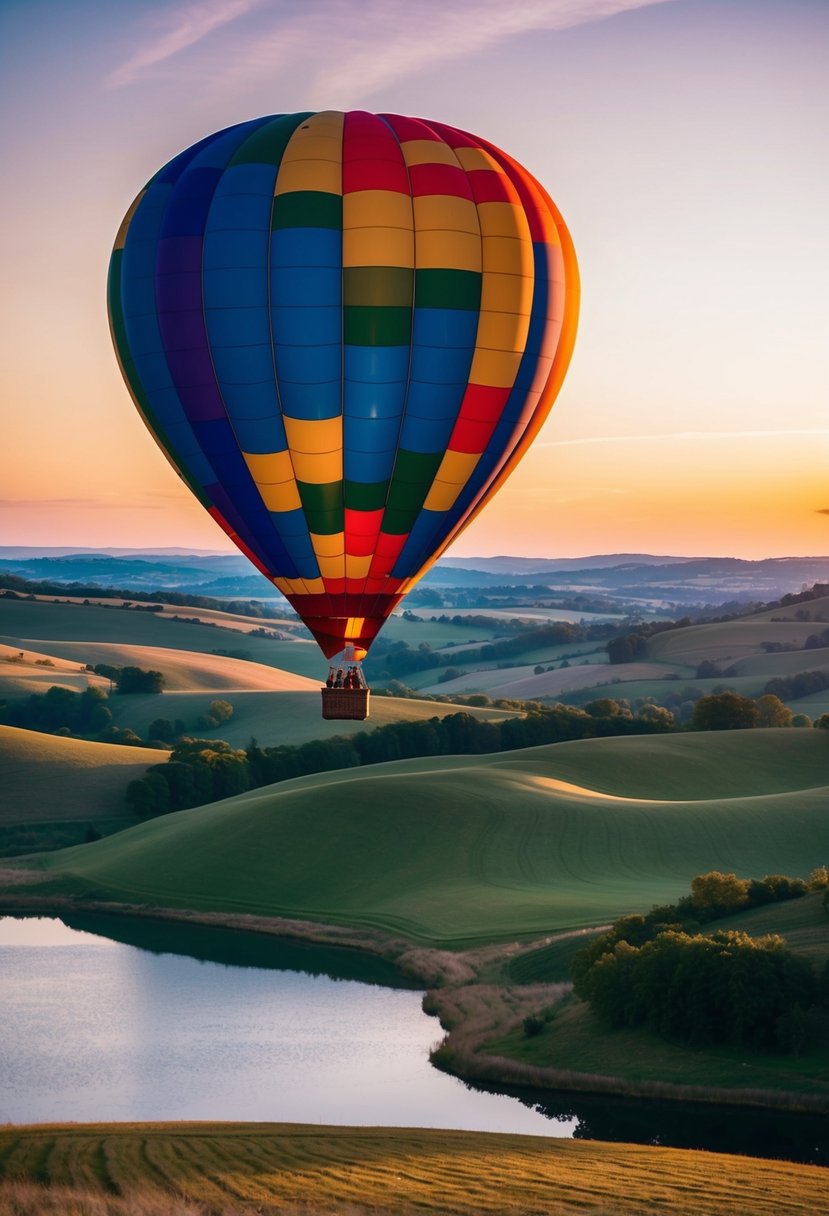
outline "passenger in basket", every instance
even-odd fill
[[[343,688],[344,684],[344,674],[342,668],[338,668],[337,670],[334,687],[337,688]]]
[[[329,671],[328,676],[326,682],[326,687],[330,689],[334,686],[334,680],[335,680],[333,667],[329,667]]]

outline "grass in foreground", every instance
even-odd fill
[[[233,1216],[237,1213],[374,1213],[432,1212],[468,1216],[478,1213],[505,1213],[522,1216],[543,1212],[563,1216],[650,1216],[655,1211],[673,1216],[814,1216],[829,1212],[825,1171],[817,1167],[658,1147],[557,1140],[539,1137],[447,1131],[254,1124],[177,1124],[49,1125],[0,1129],[0,1168],[5,1182],[0,1184],[0,1213],[36,1216]],[[47,1206],[51,1187],[72,1189],[57,1192],[66,1207]],[[15,1194],[40,1199],[40,1206],[13,1206]],[[87,1197],[75,1207],[67,1206],[73,1191]],[[33,1183],[49,1189],[25,1189]]]
[[[745,876],[781,871],[804,876],[822,859],[814,854],[826,831],[826,788],[829,784],[829,750],[822,732],[749,731],[582,741],[480,757],[435,757],[310,776],[154,820],[97,843],[43,857],[41,885],[27,888],[32,894],[81,894],[93,899],[266,916],[281,916],[375,928],[413,940],[456,947],[606,923],[621,913],[678,898],[695,874],[718,868]]]

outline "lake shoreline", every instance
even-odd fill
[[[772,1110],[795,1114],[829,1114],[829,1097],[792,1090],[780,1091],[718,1087],[624,1078],[535,1065],[486,1051],[486,1045],[521,1027],[524,1018],[557,1003],[573,989],[569,983],[522,985],[505,984],[501,973],[508,960],[522,950],[568,934],[551,935],[535,941],[492,945],[456,952],[423,946],[370,929],[287,918],[157,907],[56,895],[25,894],[25,886],[42,878],[37,872],[18,869],[0,871],[0,915],[54,915],[69,914],[102,915],[241,931],[314,946],[335,947],[370,954],[392,965],[402,977],[424,987],[423,1010],[437,1018],[446,1035],[430,1054],[431,1064],[469,1084],[504,1085],[514,1089],[607,1096]]]

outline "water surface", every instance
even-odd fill
[[[238,949],[251,965],[232,966],[166,952],[159,953],[66,926],[58,920],[0,918],[0,1121],[237,1120],[436,1127],[565,1134],[571,1130],[506,1096],[479,1093],[429,1066],[428,1050],[441,1033],[437,1021],[421,1012],[421,992],[308,972],[322,967],[375,966],[352,951],[316,951],[240,933]],[[229,946],[227,931],[186,929],[205,954]],[[162,947],[168,927],[159,924],[148,928],[156,950]],[[288,953],[291,967],[307,966],[308,971],[275,969]],[[169,934],[171,946],[181,946],[181,930],[175,925]],[[273,951],[271,968],[265,965],[263,952]]]
[[[442,1035],[438,1022],[422,1013],[421,998],[389,964],[353,950],[290,943],[266,935],[140,919],[94,915],[57,919],[0,917],[0,1122],[226,1120],[435,1127],[525,1133],[695,1148],[829,1164],[829,1119],[735,1108],[467,1085],[432,1068],[428,1049]]]

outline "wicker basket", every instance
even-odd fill
[[[369,716],[370,690],[366,688],[326,688],[321,688],[322,702],[322,718],[329,720],[366,720]]]

